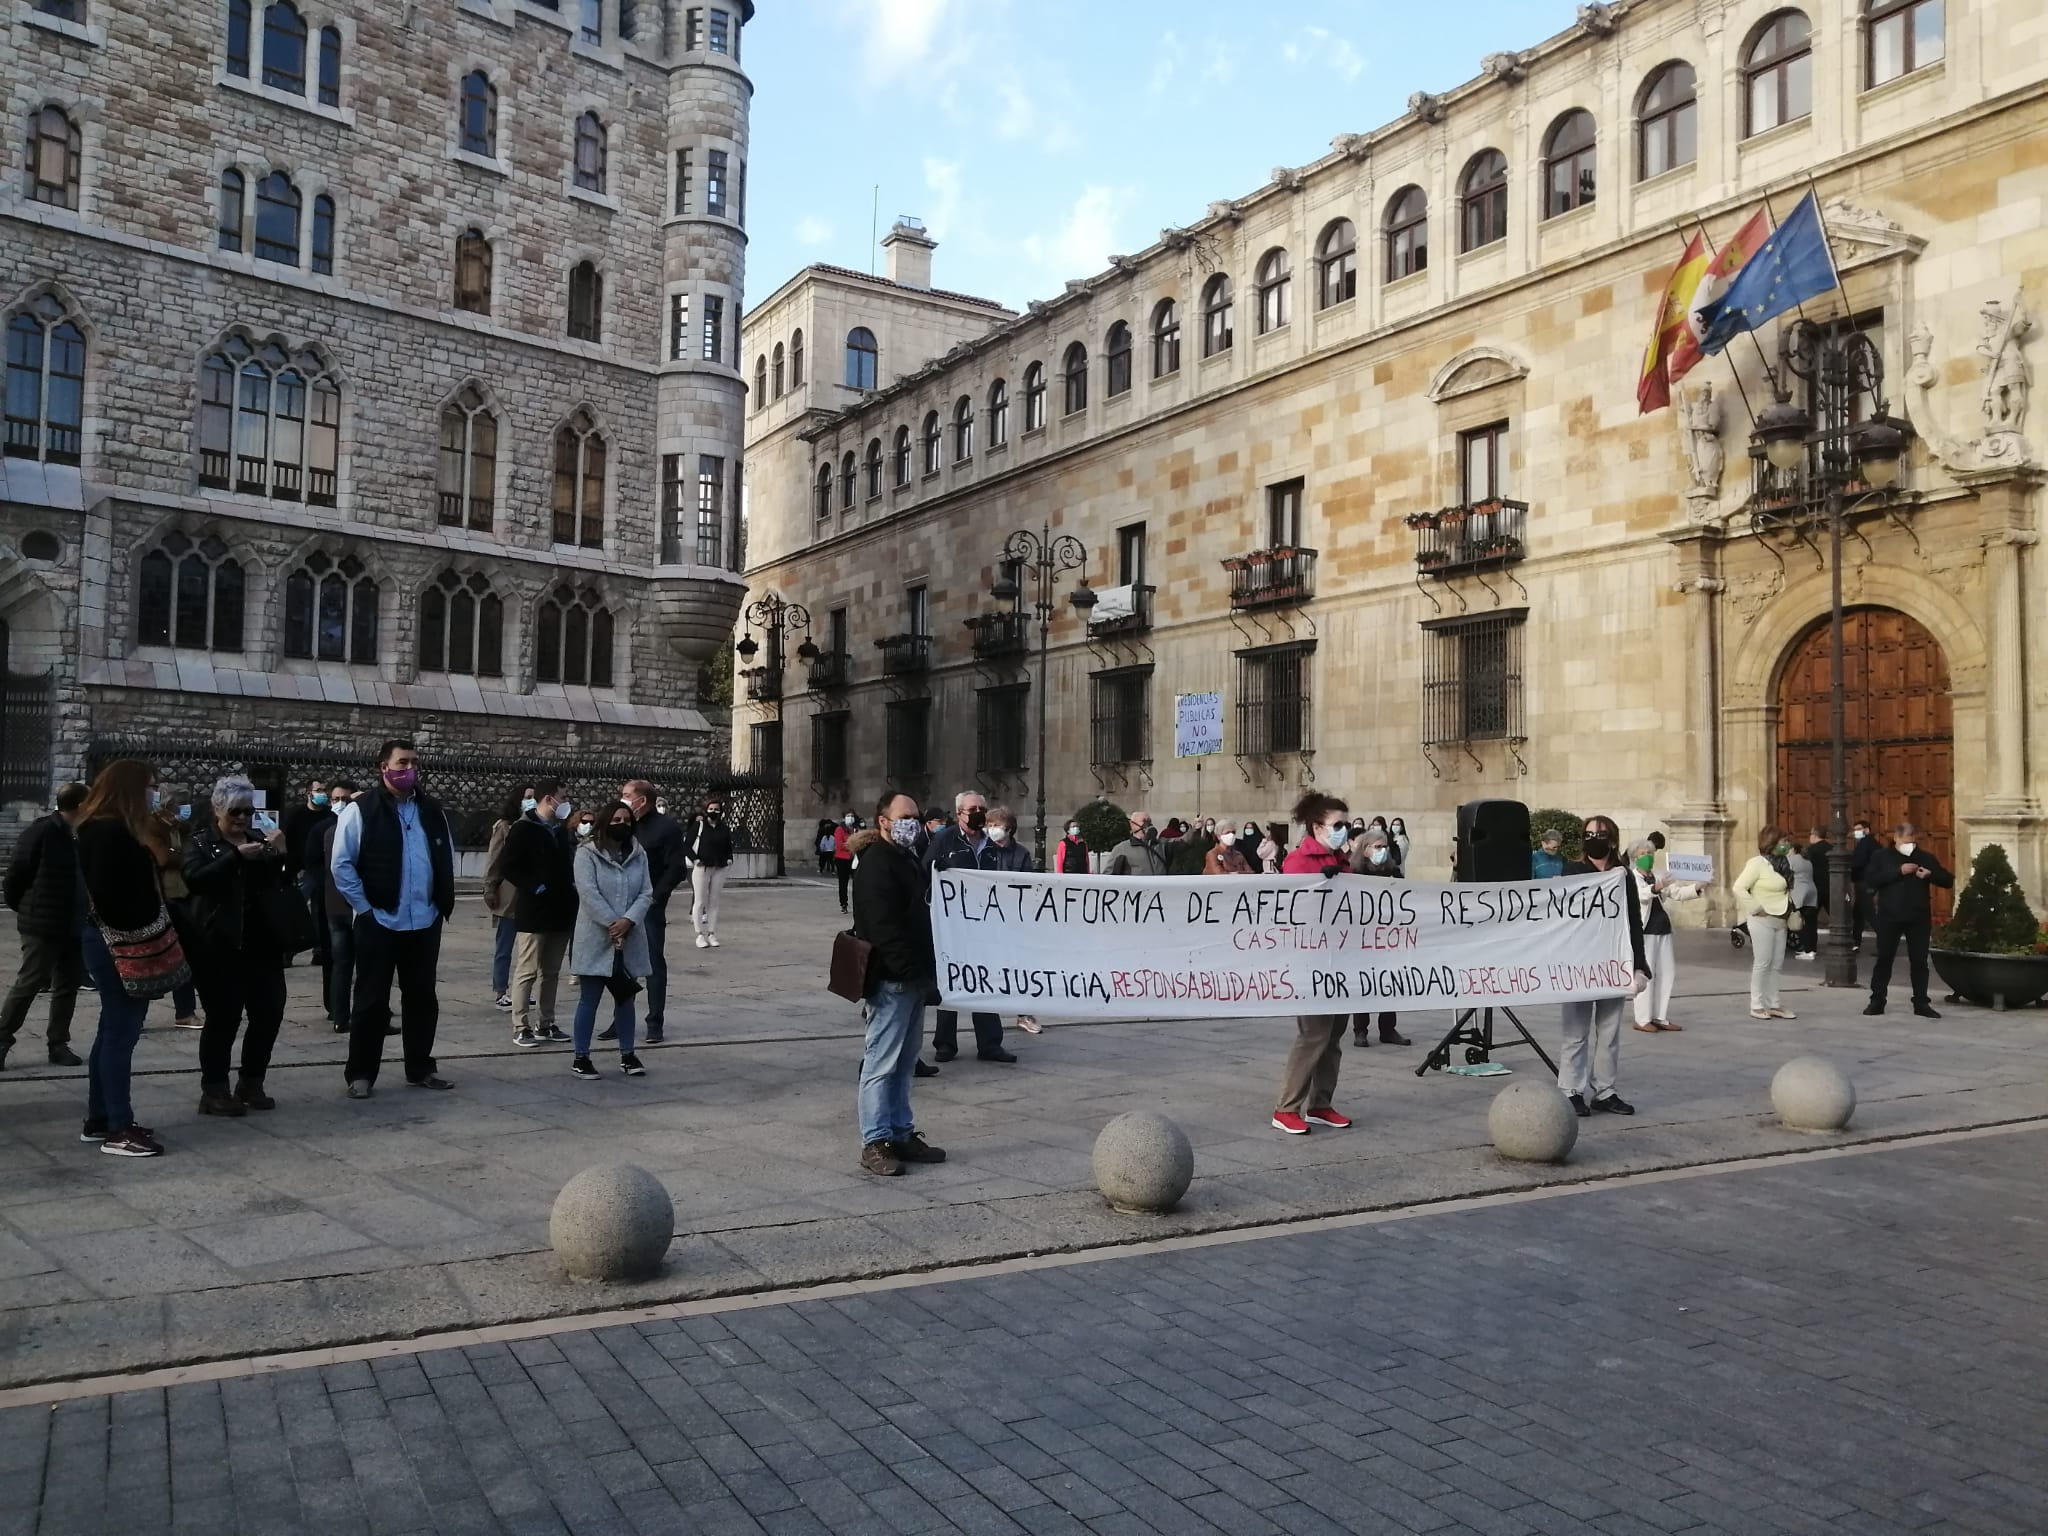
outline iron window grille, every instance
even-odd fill
[[[850,711],[834,711],[814,715],[811,744],[811,778],[819,785],[839,785],[849,782]]]
[[[780,778],[783,770],[783,733],[780,721],[753,724],[750,728],[750,771],[757,776]]]
[[[1022,770],[1026,761],[1026,707],[1029,691],[1029,684],[1016,684],[977,690],[977,770],[986,773],[1012,773]]]
[[[1261,647],[1237,652],[1237,734],[1239,756],[1266,757],[1313,751],[1311,680],[1313,642]]]
[[[891,702],[886,707],[886,774],[893,781],[921,780],[929,774],[929,726],[931,703],[930,699],[911,699]]]
[[[1425,648],[1423,671],[1423,737],[1426,748],[1503,739],[1515,744],[1525,739],[1523,638],[1527,608],[1424,622]]]
[[[1147,666],[1115,669],[1092,674],[1091,764],[1100,767],[1150,762],[1150,686],[1154,668]]]

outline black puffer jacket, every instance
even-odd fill
[[[936,965],[928,904],[928,879],[915,852],[898,847],[886,834],[871,829],[857,834],[849,846],[856,859],[852,877],[852,931],[874,947],[869,976],[870,996],[880,983],[890,981],[925,987],[936,986]]]
[[[543,824],[530,812],[511,825],[507,833],[502,870],[504,882],[515,890],[511,909],[516,933],[565,933],[574,930],[579,902],[574,883],[574,850],[561,827]]]
[[[268,892],[287,890],[286,858],[281,848],[275,856],[246,858],[216,825],[207,825],[194,832],[184,846],[183,871],[191,893],[186,908],[192,934],[215,964],[242,959],[276,964],[283,959],[281,942],[260,916],[249,916]]]
[[[731,865],[734,853],[734,838],[728,821],[722,816],[716,818],[700,815],[693,822],[687,837],[686,850],[688,861],[715,868]]]
[[[45,937],[75,937],[84,919],[76,842],[69,824],[54,812],[33,822],[18,840],[4,877],[4,903],[16,912],[19,932]]]

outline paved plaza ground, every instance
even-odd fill
[[[1576,1190],[1172,1251],[1046,1265],[781,1305],[682,1316],[0,1409],[0,1533],[182,1532],[386,1536],[972,1533],[988,1536],[1351,1536],[1376,1532],[1871,1536],[2048,1531],[2048,1353],[2038,1315],[2048,1251],[2047,1130],[2035,1127]]]
[[[837,904],[822,884],[794,882],[731,892],[724,949],[706,952],[673,942],[671,1045],[649,1053],[645,1079],[572,1080],[565,1051],[515,1051],[506,1017],[488,1006],[486,925],[475,900],[461,903],[444,954],[442,1057],[454,1094],[410,1091],[393,1066],[367,1104],[342,1097],[341,1040],[326,1029],[300,969],[271,1086],[280,1108],[236,1122],[197,1116],[196,1041],[157,1007],[137,1056],[137,1116],[162,1134],[170,1155],[147,1163],[109,1158],[78,1142],[83,1074],[43,1068],[39,1011],[0,1085],[0,1387],[117,1370],[447,1330],[1111,1244],[1812,1148],[1774,1123],[1766,1096],[1770,1076],[1790,1055],[1819,1050],[1851,1072],[1862,1098],[1849,1141],[2048,1117],[2048,1013],[1949,1008],[1942,1023],[1860,1017],[1861,994],[1825,993],[1808,965],[1790,970],[1795,1023],[1747,1019],[1744,959],[1721,936],[1683,935],[1678,1035],[1624,1034],[1622,1089],[1642,1113],[1589,1120],[1571,1164],[1555,1171],[1501,1163],[1486,1146],[1489,1083],[1411,1071],[1449,1016],[1418,1013],[1404,1022],[1417,1047],[1348,1052],[1340,1101],[1358,1128],[1291,1140],[1266,1127],[1291,1021],[1057,1023],[1039,1037],[1010,1036],[1023,1061],[1009,1068],[962,1059],[916,1090],[920,1122],[951,1161],[886,1182],[859,1172],[852,1114],[860,1019],[821,985]],[[548,1211],[559,1186],[582,1166],[627,1159],[655,1171],[673,1193],[679,1235],[664,1276],[646,1284],[590,1288],[560,1281],[545,1246]],[[1181,1213],[1162,1219],[1118,1217],[1094,1194],[1089,1149],[1109,1117],[1138,1106],[1167,1112],[1197,1146],[1197,1179]],[[1553,1045],[1556,1010],[1541,1009],[1529,1023]],[[13,933],[0,937],[0,973],[12,970]],[[1520,1072],[1539,1065],[1518,1050],[1502,1058]],[[96,1010],[80,1007],[81,1050]]]

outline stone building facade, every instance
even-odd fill
[[[2041,626],[2039,435],[2026,424],[2030,340],[2048,249],[2048,32],[2022,0],[1830,0],[1796,10],[1762,0],[1631,0],[1581,6],[1577,26],[1529,49],[1488,55],[1478,77],[1273,178],[900,381],[804,428],[811,458],[756,483],[749,577],[847,632],[802,707],[786,704],[792,827],[900,782],[933,797],[970,784],[1024,807],[1035,793],[1032,689],[1049,688],[1049,799],[1056,818],[1097,794],[1171,814],[1276,820],[1309,783],[1409,821],[1417,872],[1445,871],[1459,802],[1504,796],[1671,829],[1673,845],[1738,865],[1765,821],[1812,826],[1827,805],[1825,534],[1774,510],[1785,487],[1759,478],[1747,444],[1776,327],[1695,369],[1672,410],[1639,416],[1634,386],[1659,294],[1693,228],[1721,242],[1766,199],[1781,218],[1813,186],[1822,198],[1843,285],[1805,311],[1867,332],[1884,356],[1890,410],[1918,428],[1898,497],[1854,502],[1846,558],[1855,811],[1917,817],[1945,854],[2003,842],[2037,898],[2044,896],[2048,648]],[[1086,621],[1062,602],[1041,680],[1035,623],[990,595],[1008,533],[1049,528],[1089,547],[1088,580],[1105,599]],[[1176,696],[1223,695],[1224,753],[1174,757]],[[939,459],[897,475],[887,445],[937,416]],[[886,473],[841,496],[836,466],[881,444]]]
[[[740,60],[753,0],[456,0],[429,5],[249,0],[23,0],[0,25],[9,137],[0,204],[0,303],[8,337],[6,452],[0,459],[0,624],[8,683],[5,801],[44,802],[51,782],[120,747],[318,770],[410,733],[430,755],[495,761],[520,774],[550,762],[682,776],[722,768],[723,729],[698,709],[698,670],[730,632],[741,603],[744,381],[739,359],[750,84]]]

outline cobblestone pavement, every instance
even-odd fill
[[[1408,1219],[1024,1270],[840,1297],[0,1411],[0,1533],[73,1533],[643,1533],[1034,1533],[1038,1536],[1416,1532],[1469,1533],[2037,1533],[2048,1529],[2048,1345],[2039,1327],[2040,1278],[2048,1266],[2047,1130],[2029,1130],[1418,1214]]]
[[[394,1065],[368,1104],[341,1096],[341,1048],[309,997],[310,969],[291,971],[291,1005],[270,1087],[280,1108],[236,1121],[196,1116],[195,1035],[171,1029],[160,1005],[138,1053],[137,1114],[163,1136],[170,1155],[144,1163],[105,1157],[78,1141],[83,1074],[44,1067],[39,1009],[0,1079],[0,1385],[590,1311],[593,1302],[555,1275],[545,1230],[554,1193],[577,1169],[600,1160],[635,1161],[661,1177],[674,1199],[679,1240],[662,1278],[609,1293],[602,1306],[698,1297],[1129,1241],[1135,1233],[1201,1231],[1811,1147],[1769,1116],[1769,1077],[1789,1055],[1818,1050],[1845,1065],[1860,1091],[1852,1137],[1897,1136],[2048,1114],[2048,1009],[1999,1015],[1957,1006],[1941,1023],[1860,1017],[1861,994],[1819,990],[1811,965],[1788,968],[1793,1023],[1757,1023],[1746,1014],[1746,962],[1720,935],[1682,934],[1678,1035],[1624,1034],[1621,1086],[1640,1114],[1588,1120],[1570,1165],[1554,1170],[1502,1164],[1487,1146],[1488,1083],[1412,1071],[1446,1014],[1404,1015],[1414,1048],[1347,1050],[1340,1099],[1359,1129],[1290,1139],[1267,1128],[1290,1019],[1063,1024],[1009,1039],[1022,1061],[1006,1068],[964,1057],[916,1088],[919,1121],[952,1159],[907,1179],[877,1180],[859,1171],[852,1123],[859,1017],[821,987],[836,905],[829,887],[793,882],[732,892],[723,949],[697,951],[672,913],[672,1045],[647,1053],[647,1078],[576,1081],[561,1050],[519,1051],[486,989],[488,931],[473,901],[459,905],[443,957],[441,1059],[456,1093],[408,1091]],[[1177,1215],[1141,1228],[1107,1210],[1094,1191],[1089,1149],[1107,1119],[1137,1107],[1166,1112],[1197,1148],[1195,1184]],[[1555,1047],[1555,1009],[1527,1014],[1536,1036]],[[14,934],[0,930],[0,977],[11,973]],[[1518,1073],[1541,1068],[1527,1050],[1502,1055]],[[97,1009],[80,1008],[81,1049]]]

